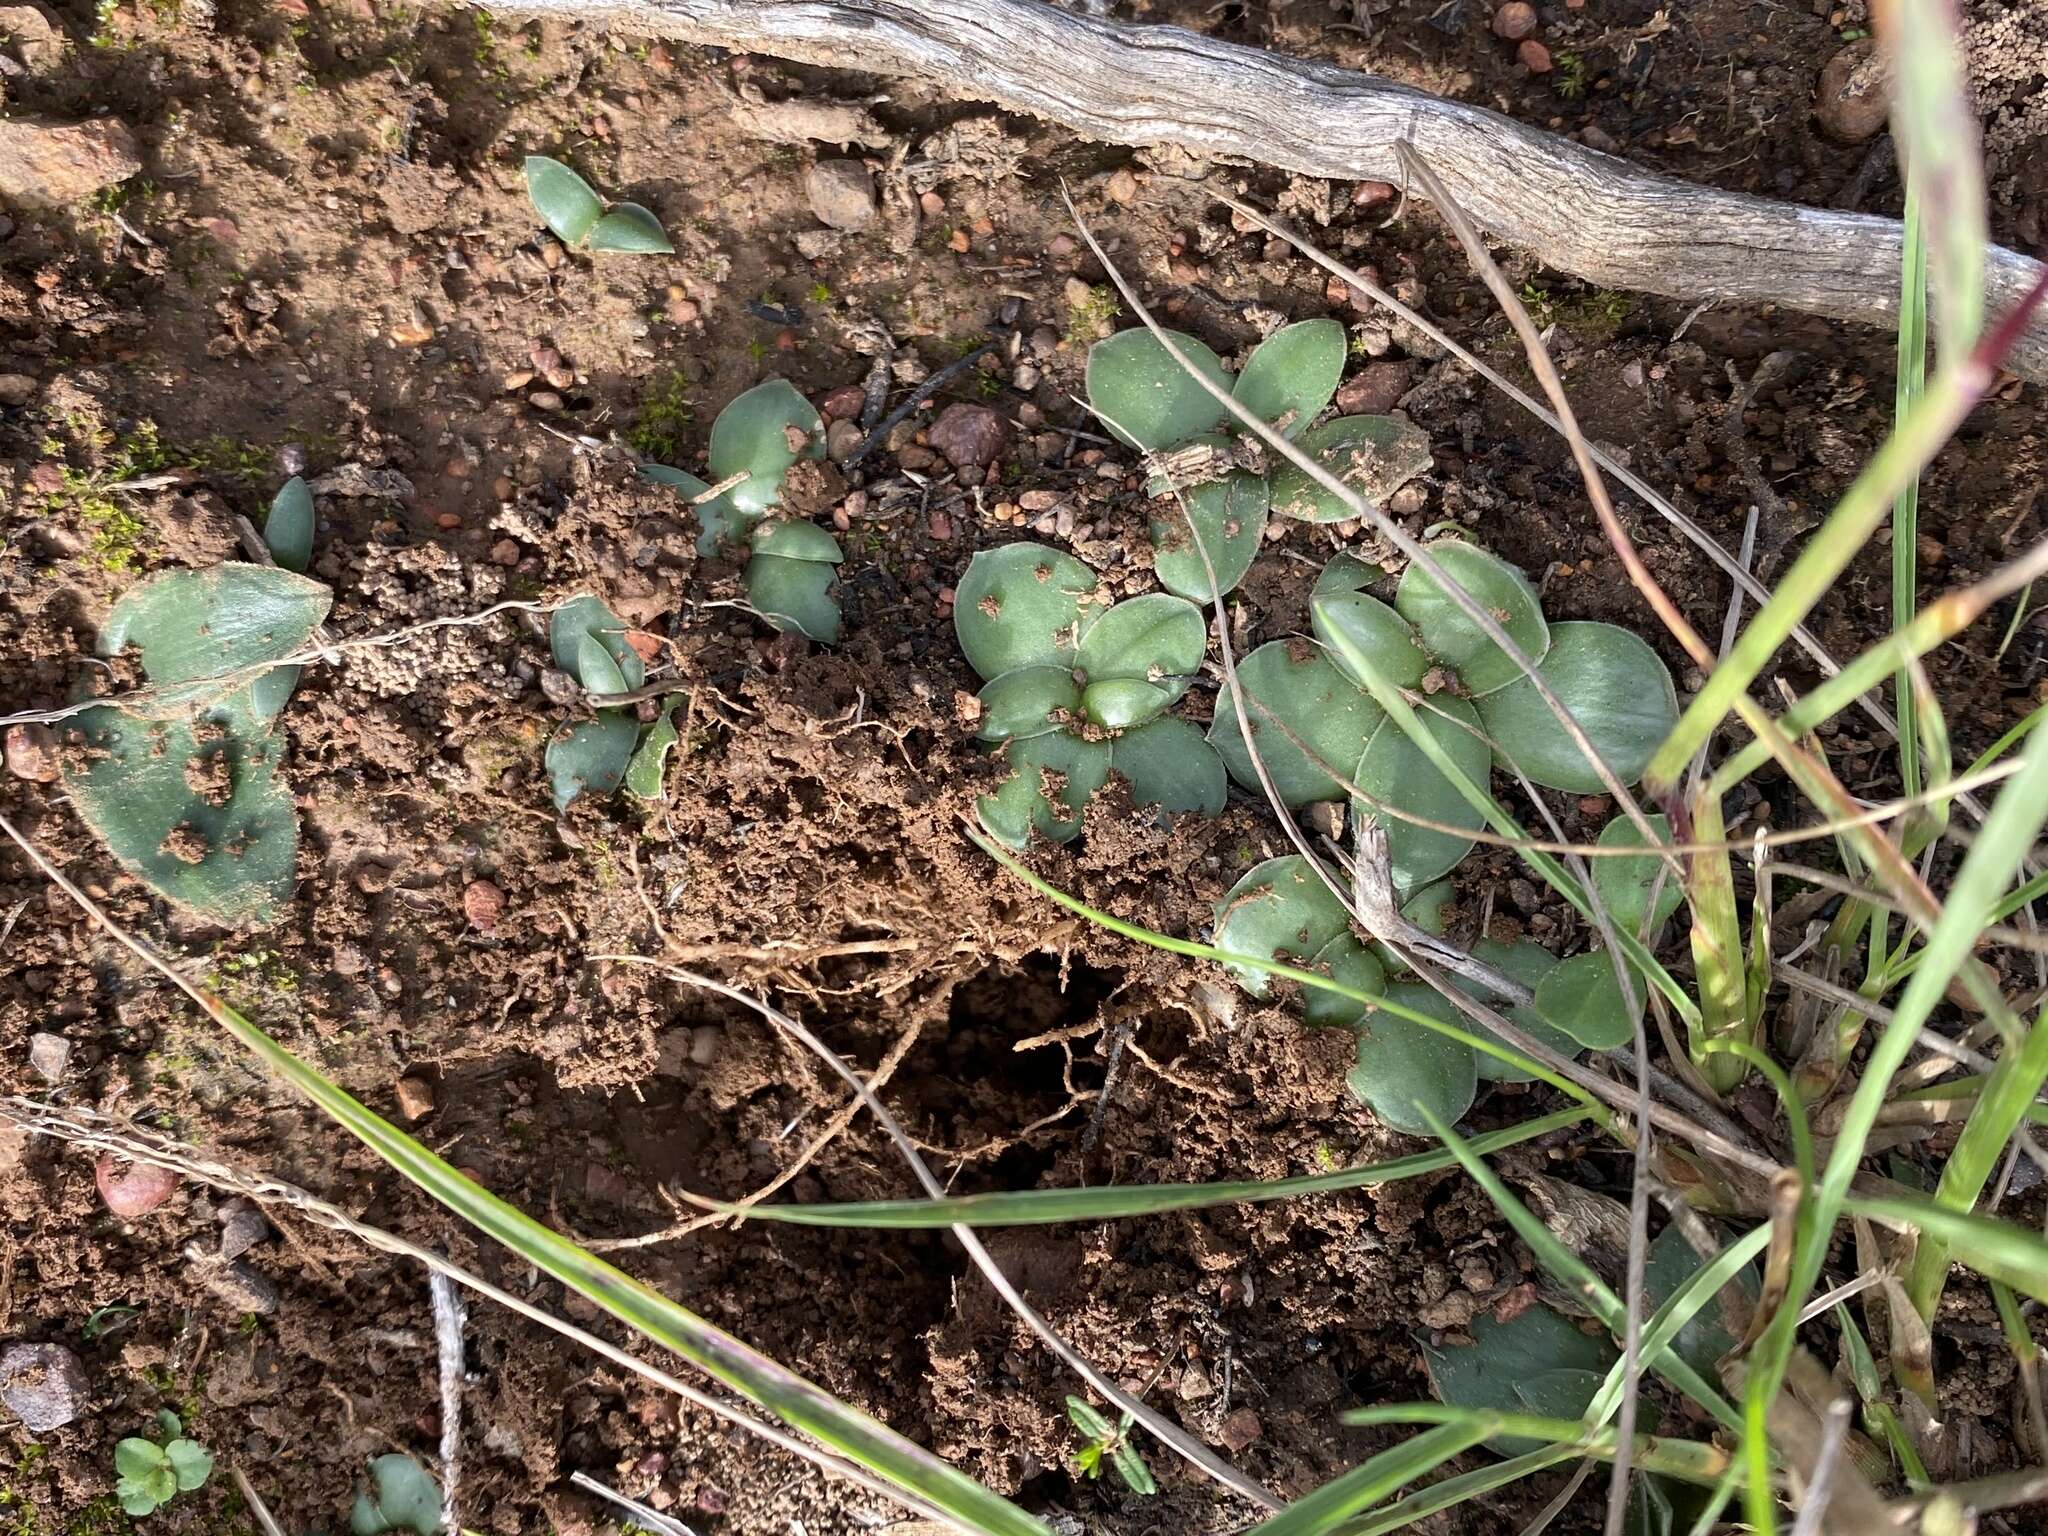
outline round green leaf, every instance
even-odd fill
[[[993,793],[977,799],[977,809],[987,826],[1002,841],[1019,850],[1028,846],[1033,830],[1055,842],[1069,841],[1081,831],[1083,808],[1107,780],[1112,755],[1109,743],[1084,740],[1065,730],[1027,738],[1012,738],[997,749],[1011,772]]]
[[[843,562],[844,555],[834,536],[823,528],[804,520],[777,518],[762,523],[753,528],[750,539],[755,554],[837,565]]]
[[[1361,592],[1319,591],[1310,604],[1313,631],[1324,646],[1333,665],[1364,689],[1367,680],[1347,655],[1347,646],[1364,651],[1383,675],[1397,688],[1417,688],[1432,664],[1418,643],[1412,626],[1389,606]]]
[[[1437,881],[1410,895],[1401,907],[1401,915],[1411,924],[1434,936],[1442,937],[1448,929],[1450,912],[1456,901],[1455,887],[1448,881]],[[1384,945],[1375,941],[1372,948],[1389,975],[1405,974],[1411,969]]]
[[[1418,564],[1411,564],[1398,586],[1394,607],[1416,628],[1422,646],[1442,664],[1457,671],[1469,695],[1477,698],[1519,679],[1521,669],[1455,603],[1434,578]],[[1450,579],[1499,624],[1532,664],[1541,662],[1552,641],[1533,587],[1515,567],[1461,540],[1445,539],[1423,546]]]
[[[1232,391],[1237,401],[1269,425],[1277,425],[1285,415],[1284,437],[1298,438],[1329,403],[1337,390],[1348,348],[1344,327],[1333,319],[1318,318],[1283,326],[1267,337],[1251,354]]]
[[[1681,878],[1656,855],[1645,854],[1635,857],[1599,857],[1591,860],[1594,888],[1617,926],[1632,934],[1642,934],[1653,887],[1658,890],[1655,913],[1648,927],[1653,931],[1664,923],[1684,901]],[[1602,848],[1646,847],[1641,834],[1629,816],[1617,815],[1605,825],[1597,841]],[[1673,842],[1668,818],[1657,813],[1647,818],[1660,843],[1668,847]]]
[[[1610,1050],[1629,1043],[1633,1036],[1633,1021],[1626,1010],[1611,958],[1604,950],[1560,960],[1535,989],[1535,1008],[1542,1019],[1589,1049]],[[1644,984],[1636,977],[1633,988],[1639,1008],[1644,1000]]]
[[[842,618],[836,598],[837,574],[834,564],[813,558],[791,559],[769,554],[757,554],[746,566],[743,578],[750,604],[778,631],[799,633],[824,645],[838,642]]]
[[[1373,800],[1355,800],[1354,815],[1376,815],[1385,831],[1392,876],[1396,887],[1408,889],[1434,879],[1457,866],[1476,841],[1403,820],[1389,811],[1378,811],[1372,801],[1435,822],[1473,830],[1483,825],[1484,819],[1393,719],[1384,719],[1366,745],[1354,775],[1355,784]],[[1478,730],[1478,713],[1470,703],[1445,693],[1432,699],[1433,709],[1418,712],[1425,728],[1469,779],[1484,788],[1490,778],[1491,752]]]
[[[1434,1135],[1417,1106],[1424,1104],[1445,1123],[1453,1124],[1471,1107],[1477,1088],[1476,1055],[1468,1045],[1381,1009],[1371,1010],[1357,1026],[1356,1062],[1346,1078],[1347,1088],[1386,1125],[1413,1135]],[[1430,987],[1418,982],[1394,981],[1383,988],[1388,1000],[1464,1028],[1463,1016]]]
[[[203,1485],[212,1471],[214,1458],[205,1447],[191,1440],[181,1438],[171,1441],[165,1448],[165,1458],[180,1490],[190,1491]]]
[[[1092,723],[1113,730],[1139,726],[1159,716],[1173,700],[1167,688],[1134,678],[1107,678],[1090,684],[1082,693],[1082,713]]]
[[[648,463],[640,466],[641,476],[651,481],[671,486],[692,502],[699,529],[695,549],[701,558],[713,558],[743,541],[759,520],[760,514],[742,512],[734,506],[728,492],[704,503],[694,503],[694,498],[711,489],[707,483],[692,474],[663,464]]]
[[[128,1437],[117,1442],[114,1454],[115,1469],[120,1477],[140,1480],[155,1472],[165,1464],[166,1458],[163,1449],[150,1440],[138,1437]]]
[[[632,254],[673,254],[674,247],[659,220],[651,211],[639,204],[623,202],[616,205],[598,221],[591,235],[592,250]]]
[[[983,710],[978,738],[989,742],[1040,735],[1064,727],[1080,712],[1080,694],[1069,668],[1058,666],[1021,667],[988,682],[978,694]]]
[[[1206,817],[1222,814],[1228,787],[1222,761],[1194,725],[1177,717],[1163,717],[1118,734],[1111,743],[1111,768],[1130,783],[1133,802],[1140,806],[1156,806],[1169,813],[1195,812]]]
[[[407,1530],[418,1536],[435,1536],[441,1525],[444,1509],[441,1491],[433,1476],[409,1456],[388,1454],[371,1461],[369,1487],[359,1492],[351,1514],[352,1536],[383,1536],[390,1531]]]
[[[1197,674],[1207,650],[1207,627],[1200,610],[1180,597],[1155,592],[1118,603],[1084,623],[1074,665],[1087,690],[1084,700],[1097,723],[1112,727],[1137,724],[1156,715],[1182,695]],[[1112,719],[1096,711],[1097,689],[1108,680],[1134,680],[1144,683],[1157,703],[1134,718]],[[1151,701],[1134,693],[1129,703],[1114,705],[1120,712]]]
[[[1678,720],[1678,703],[1669,670],[1645,642],[1625,629],[1597,622],[1561,622],[1551,628],[1551,645],[1538,670],[1605,762],[1625,785],[1635,783]],[[1479,706],[1489,734],[1507,759],[1538,785],[1574,793],[1601,793],[1606,787],[1529,679],[1521,677],[1482,699]]]
[[[561,811],[585,791],[603,797],[619,789],[631,761],[639,734],[637,721],[623,709],[607,709],[559,734],[549,744],[544,755],[556,810]]]
[[[549,628],[550,648],[556,667],[578,677],[583,636],[594,635],[607,649],[624,681],[623,688],[603,691],[626,691],[640,687],[645,682],[645,663],[626,641],[627,624],[595,598],[585,595],[570,600],[551,614]]]
[[[1343,774],[1355,767],[1370,737],[1384,716],[1378,705],[1341,674],[1318,647],[1302,641],[1270,641],[1243,658],[1237,669],[1255,744],[1277,792],[1289,808],[1344,796],[1343,787],[1272,723],[1276,720],[1307,746],[1317,760]],[[1210,738],[1234,780],[1255,793],[1263,792],[1241,732],[1233,695],[1227,687],[1219,693]],[[1262,718],[1252,706],[1256,700],[1273,718]]]
[[[570,247],[580,246],[596,226],[604,211],[601,199],[578,173],[559,161],[543,156],[528,156],[524,166],[529,199],[548,228]]]
[[[1291,854],[1268,860],[1248,871],[1216,906],[1216,948],[1230,953],[1301,963],[1313,958],[1338,935],[1349,932],[1349,918],[1342,904],[1303,857]],[[1228,968],[1248,994],[1262,998],[1270,994],[1270,980],[1266,973],[1232,965]]]
[[[1155,498],[1149,509],[1151,541],[1155,552],[1155,569],[1166,590],[1197,603],[1213,602],[1215,593],[1229,594],[1242,580],[1260,549],[1267,523],[1267,483],[1262,477],[1234,470],[1220,479]],[[1213,588],[1202,557],[1205,551],[1216,578]]]
[[[295,475],[286,481],[271,504],[263,530],[264,543],[277,565],[289,571],[303,573],[310,562],[315,530],[315,505],[310,489],[301,477]]]
[[[743,471],[750,476],[726,493],[739,513],[759,516],[777,504],[782,477],[798,458],[818,459],[824,455],[823,424],[815,408],[786,380],[775,376],[732,399],[714,422],[710,438],[708,470],[715,484]],[[797,433],[797,446],[791,447],[791,432]]]
[[[1534,941],[1522,939],[1510,944],[1483,937],[1470,946],[1472,955],[1534,992],[1558,963],[1556,957]],[[1547,1023],[1532,1003],[1508,1010],[1508,1018],[1525,1032],[1568,1057],[1577,1054],[1581,1046],[1573,1037]],[[1533,1074],[1485,1053],[1477,1053],[1478,1074],[1481,1080],[1509,1083],[1534,1081]],[[1501,1002],[1468,978],[1453,975],[1450,982],[1468,995],[1478,997],[1498,1009]],[[1465,1026],[1476,1033],[1490,1033],[1481,1025],[1468,1019]]]
[[[1090,406],[1115,438],[1127,445],[1153,451],[1173,447],[1214,428],[1227,415],[1227,407],[1209,395],[1148,330],[1136,327],[1091,345],[1085,367],[1085,386]],[[1199,340],[1178,331],[1166,331],[1178,349],[1227,394],[1231,378],[1216,354]]]
[[[1354,990],[1376,994],[1385,993],[1386,977],[1379,958],[1347,931],[1330,940],[1315,956],[1309,967]],[[1303,1009],[1305,1022],[1316,1027],[1356,1028],[1365,1018],[1369,1007],[1333,993],[1303,987]]]
[[[1046,665],[1073,666],[1085,609],[1099,582],[1095,572],[1068,554],[1028,541],[976,553],[957,585],[954,609],[955,635],[971,667],[986,680],[1024,667]]]
[[[1412,425],[1384,416],[1355,415],[1335,418],[1303,434],[1299,445],[1320,467],[1369,504],[1378,505],[1397,488],[1430,466],[1431,454],[1427,435]],[[1338,522],[1356,515],[1342,500],[1292,462],[1282,462],[1272,473],[1272,511],[1276,515],[1314,522]]]
[[[116,601],[98,636],[98,654],[112,657],[131,644],[140,648],[143,667],[152,683],[163,685],[212,679],[285,656],[303,647],[330,611],[333,595],[327,584],[272,566],[225,562],[205,569],[165,571],[135,584]],[[193,689],[184,699],[217,698],[215,687]]]

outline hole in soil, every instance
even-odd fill
[[[1056,957],[1035,954],[1018,965],[995,965],[955,989],[949,1010],[948,1065],[965,1078],[993,1074],[1016,1091],[1065,1098],[1064,1055],[1055,1045],[1017,1053],[1014,1042],[1088,1021],[1118,983],[1118,974],[1071,961],[1066,968],[1066,986],[1061,988],[1061,965]],[[1080,1068],[1094,1063],[1076,1059],[1076,1082],[1081,1084]]]

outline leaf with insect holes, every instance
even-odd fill
[[[1358,415],[1335,418],[1303,434],[1298,446],[1320,467],[1366,503],[1379,505],[1399,487],[1429,468],[1432,458],[1428,436],[1418,428],[1387,416]],[[1319,523],[1338,522],[1357,515],[1342,499],[1291,461],[1278,464],[1272,475],[1272,509],[1274,515]]]
[[[1095,572],[1068,554],[1026,541],[974,554],[956,589],[954,620],[957,641],[971,668],[989,681],[1026,666],[1074,666],[1079,632],[1099,580]]]
[[[1344,326],[1326,317],[1289,324],[1273,332],[1253,350],[1232,391],[1236,401],[1270,426],[1286,418],[1286,425],[1278,428],[1286,438],[1299,438],[1335,395],[1348,349]]]
[[[1186,692],[1206,655],[1207,627],[1201,611],[1184,599],[1160,592],[1128,599],[1083,622],[1076,658],[1076,671],[1084,681],[1082,712],[1097,724],[1114,729],[1138,725],[1159,715]]]
[[[1280,798],[1290,808],[1343,797],[1344,789],[1319,763],[1347,776],[1355,768],[1368,740],[1385,716],[1378,705],[1339,672],[1320,648],[1306,642],[1281,640],[1262,645],[1240,660],[1237,671],[1254,744]],[[1255,794],[1263,791],[1245,742],[1233,696],[1227,688],[1219,693],[1210,738],[1234,780]],[[1317,762],[1295,744],[1302,741]]]
[[[1533,992],[1559,963],[1554,955],[1532,940],[1520,939],[1511,944],[1483,936],[1472,943],[1470,954]],[[1581,1048],[1580,1042],[1542,1017],[1533,1002],[1509,1008],[1470,978],[1455,975],[1448,978],[1453,986],[1501,1011],[1521,1030],[1565,1056],[1576,1056]],[[1483,1052],[1477,1053],[1478,1074],[1482,1081],[1521,1083],[1535,1080],[1530,1071]],[[1467,1019],[1463,1026],[1474,1033],[1492,1035],[1483,1024]]]
[[[700,558],[710,559],[730,552],[744,542],[762,515],[742,512],[734,506],[728,492],[700,504],[694,500],[710,489],[709,484],[692,474],[663,464],[649,463],[639,466],[642,478],[672,487],[685,499],[692,502],[699,529],[695,547]]]
[[[315,505],[310,489],[301,477],[295,475],[286,481],[271,503],[263,530],[263,541],[277,565],[293,573],[303,573],[310,562],[315,532]]]
[[[1193,812],[1205,816],[1220,816],[1227,798],[1227,778],[1221,760],[1193,723],[1174,717],[1163,717],[1118,734],[1111,743],[1111,768],[1129,783],[1133,802],[1140,807],[1154,806],[1167,813]]]
[[[1595,951],[1560,961],[1534,990],[1537,1013],[1548,1023],[1591,1050],[1611,1050],[1626,1044],[1633,1038],[1633,1021],[1625,1006],[1613,963],[1607,951]],[[1639,1010],[1645,999],[1645,987],[1638,977],[1632,987]]]
[[[548,228],[567,245],[579,248],[597,225],[605,210],[601,198],[579,174],[558,160],[543,156],[528,156],[523,164],[530,202]]]
[[[1526,1412],[1516,1387],[1548,1372],[1562,1370],[1605,1372],[1618,1355],[1610,1341],[1581,1332],[1559,1313],[1535,1303],[1503,1323],[1483,1311],[1467,1327],[1470,1343],[1433,1343],[1428,1336],[1418,1337],[1426,1371],[1437,1397],[1449,1406],[1480,1410]],[[1505,1457],[1539,1448],[1543,1442],[1503,1435],[1487,1442],[1488,1448]]]
[[[416,1536],[435,1536],[441,1527],[444,1510],[441,1489],[431,1474],[411,1457],[388,1453],[370,1462],[368,1486],[358,1490],[350,1521],[352,1536],[385,1536],[389,1532],[410,1531]]]
[[[1591,860],[1594,886],[1617,928],[1636,935],[1642,931],[1652,889],[1658,890],[1655,910],[1649,926],[1654,933],[1684,901],[1681,876],[1657,856],[1647,853],[1634,857],[1602,857]],[[1647,847],[1635,823],[1625,815],[1616,815],[1602,830],[1597,842],[1601,848]],[[1646,818],[1661,844],[1671,845],[1671,829],[1667,817],[1657,813]]]
[[[977,697],[982,706],[978,738],[988,742],[1040,735],[1063,728],[1080,716],[1080,692],[1070,668],[1062,666],[1024,666],[988,681]]]
[[[744,569],[743,578],[749,603],[778,631],[796,632],[822,644],[835,644],[840,636],[841,614],[835,594],[837,587],[837,566],[824,560],[784,558],[776,555],[756,554]]]
[[[1115,438],[1126,445],[1156,452],[1173,447],[1212,430],[1227,417],[1227,407],[1204,390],[1148,329],[1129,329],[1091,345],[1085,367],[1085,387],[1090,407]],[[1194,337],[1172,330],[1164,332],[1194,367],[1226,393],[1231,389],[1230,374],[1213,351]]]
[[[1006,775],[993,792],[977,799],[977,810],[989,830],[1010,847],[1027,848],[1034,831],[1055,842],[1067,842],[1080,833],[1084,806],[1108,779],[1112,750],[1107,742],[1086,741],[1064,730],[1006,741],[997,754]]]
[[[1306,965],[1334,938],[1349,931],[1349,919],[1344,907],[1303,856],[1287,855],[1264,861],[1243,875],[1216,905],[1216,948],[1229,953]],[[1254,997],[1268,997],[1272,983],[1265,973],[1241,966],[1227,966],[1241,987]]]
[[[680,738],[674,719],[678,705],[667,708],[641,738],[631,757],[624,778],[625,788],[638,798],[649,802],[664,799],[664,783],[667,757]]]
[[[1375,994],[1383,993],[1387,979],[1379,958],[1347,931],[1330,940],[1314,957],[1308,968],[1330,977],[1333,981],[1357,991]],[[1304,1022],[1317,1027],[1356,1028],[1364,1019],[1370,1006],[1328,991],[1304,987],[1303,992]]]
[[[1377,1007],[1354,1026],[1357,1036],[1355,1064],[1346,1077],[1347,1088],[1386,1125],[1412,1135],[1432,1136],[1428,1120],[1418,1111],[1418,1102],[1425,1104],[1445,1123],[1453,1123],[1470,1108],[1477,1091],[1477,1053],[1468,1045]],[[1463,1016],[1433,989],[1417,981],[1394,981],[1383,988],[1387,1000],[1464,1029]]]
[[[1334,665],[1361,688],[1367,687],[1367,680],[1346,655],[1346,646],[1354,646],[1364,652],[1395,688],[1412,689],[1420,686],[1432,663],[1419,644],[1413,627],[1388,605],[1360,591],[1326,590],[1320,580],[1310,605],[1312,628]]]
[[[636,203],[622,202],[613,206],[596,224],[591,234],[590,244],[591,250],[627,254],[673,254],[674,247],[659,220],[650,210]]]
[[[194,684],[190,689],[174,688],[159,696],[165,708],[188,708],[216,701],[246,707],[258,722],[269,719],[281,707],[287,690],[268,688],[252,700],[246,682],[227,689],[213,680],[290,654],[303,648],[330,611],[333,593],[325,584],[273,566],[230,563],[199,570],[169,570],[140,582],[118,598],[98,636],[98,654],[112,657],[130,645],[139,647],[143,667],[153,685]]]
[[[626,640],[627,624],[593,596],[574,597],[553,612],[550,618],[549,635],[551,653],[556,666],[577,679],[590,692],[624,692],[641,687],[645,680],[645,663]],[[585,638],[596,638],[615,667],[604,675],[607,683],[615,673],[619,681],[611,687],[601,687],[581,672]]]
[[[1550,648],[1537,669],[1598,753],[1624,785],[1636,783],[1678,720],[1678,701],[1669,671],[1649,646],[1630,631],[1602,622],[1561,622],[1550,628]],[[1607,787],[1526,676],[1478,700],[1481,715],[1502,756],[1538,785],[1580,794],[1600,793]]]
[[[1485,818],[1391,718],[1384,718],[1368,741],[1352,777],[1365,797],[1353,801],[1356,816],[1376,816],[1385,832],[1391,875],[1397,889],[1413,889],[1453,869],[1474,846],[1475,839],[1401,819],[1400,812],[1443,825],[1477,830]],[[1418,713],[1423,726],[1467,777],[1484,788],[1491,772],[1491,750],[1478,731],[1479,715],[1470,702],[1442,693]]]
[[[745,471],[748,477],[725,493],[739,514],[760,516],[778,504],[782,479],[797,460],[822,458],[824,425],[815,408],[785,379],[773,376],[733,399],[714,421],[710,436],[708,470],[714,484]]]
[[[1268,488],[1264,478],[1234,469],[1222,478],[1182,489],[1178,494],[1156,494],[1149,507],[1149,536],[1154,549],[1155,571],[1166,590],[1194,602],[1208,604],[1217,592],[1227,595],[1244,579],[1262,544],[1267,523]],[[1209,571],[1213,566],[1215,581],[1212,587]],[[1167,490],[1163,482],[1155,481],[1161,491]]]
[[[1479,697],[1517,681],[1522,675],[1519,666],[1461,609],[1432,574],[1415,562],[1404,573],[1394,598],[1397,612],[1415,626],[1420,643],[1441,664],[1457,671],[1470,697]],[[1551,645],[1550,631],[1541,612],[1537,594],[1522,573],[1504,561],[1463,541],[1448,538],[1423,546],[1450,580],[1487,613],[1533,664],[1541,662]]]

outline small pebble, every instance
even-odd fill
[[[946,205],[942,196],[935,191],[926,191],[920,195],[919,204],[923,214],[930,217],[936,217],[945,213]]]
[[[1134,200],[1139,190],[1137,178],[1128,167],[1120,167],[1109,176],[1104,190],[1111,200],[1120,204],[1128,204]]]
[[[146,1214],[165,1203],[179,1187],[179,1177],[169,1170],[145,1163],[132,1163],[123,1168],[118,1158],[110,1153],[101,1155],[95,1166],[96,1185],[107,1208],[118,1216],[131,1219]]]
[[[853,232],[862,231],[872,224],[877,214],[876,197],[872,175],[861,161],[850,159],[828,159],[816,163],[805,177],[805,192],[813,213],[821,223],[830,228]]]
[[[950,249],[957,253],[965,254],[971,250],[971,240],[967,231],[962,228],[955,228],[951,233],[948,243]]]
[[[240,1257],[252,1248],[269,1240],[270,1230],[268,1222],[255,1204],[247,1199],[235,1198],[224,1203],[216,1215],[222,1227],[218,1257],[229,1262]]]
[[[409,1074],[400,1078],[395,1087],[395,1097],[401,1117],[410,1122],[417,1122],[434,1112],[435,1098],[432,1086],[425,1078]]]
[[[487,880],[475,880],[468,883],[463,892],[463,909],[468,923],[480,933],[487,934],[494,930],[502,916],[506,903],[503,893],[495,884]]]
[[[528,402],[534,409],[545,412],[559,412],[563,407],[564,402],[560,394],[547,390],[537,390],[528,395]]]
[[[521,550],[517,542],[509,538],[504,538],[497,541],[490,550],[490,558],[494,564],[507,568],[516,567],[521,557]]]
[[[1239,1407],[1224,1417],[1218,1431],[1218,1438],[1225,1448],[1234,1454],[1241,1453],[1262,1437],[1263,1427],[1257,1413],[1249,1407]]]
[[[445,531],[451,531],[462,527],[462,521],[459,515],[453,513],[445,512],[437,515],[436,523],[439,528]]]
[[[1538,25],[1538,17],[1534,6],[1522,0],[1510,0],[1497,8],[1492,19],[1492,29],[1495,35],[1507,41],[1520,41],[1533,35]]]
[[[1553,66],[1550,51],[1540,42],[1530,37],[1518,44],[1517,57],[1520,63],[1533,75],[1549,74]]]
[[[5,734],[4,747],[7,766],[16,777],[32,782],[47,783],[55,781],[60,774],[55,736],[48,726],[39,722],[26,722],[9,726]]]
[[[62,1082],[67,1072],[72,1050],[71,1042],[64,1037],[50,1032],[36,1032],[29,1037],[28,1058],[31,1067],[48,1084],[54,1086]]]
[[[17,1343],[9,1346],[0,1356],[0,1398],[31,1434],[47,1433],[71,1423],[87,1409],[91,1385],[79,1358],[64,1346],[51,1343]]]
[[[24,406],[33,398],[40,387],[33,377],[16,373],[0,373],[0,406],[15,407]]]

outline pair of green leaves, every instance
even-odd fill
[[[623,785],[640,799],[660,800],[667,755],[678,739],[672,707],[644,730],[630,707],[598,708],[592,718],[558,733],[546,748],[545,759],[556,809],[561,812],[583,792],[609,796]],[[595,598],[580,595],[556,610],[550,620],[550,649],[556,665],[571,675],[587,692],[601,695],[626,693],[644,685],[646,664],[626,639],[627,625]]]
[[[149,1515],[172,1500],[180,1492],[189,1492],[203,1486],[213,1469],[213,1456],[204,1446],[183,1437],[179,1416],[166,1410],[159,1415],[160,1430],[166,1437],[163,1443],[140,1437],[124,1438],[115,1446],[116,1494],[124,1511],[133,1518]]]
[[[776,376],[734,398],[713,422],[709,450],[710,484],[685,471],[654,463],[641,466],[644,477],[670,486],[694,502],[699,529],[696,547],[701,558],[731,556],[744,544],[753,551],[742,577],[750,602],[777,630],[798,632],[821,643],[832,644],[839,638],[841,617],[836,597],[836,569],[844,557],[835,539],[821,528],[799,521],[763,522],[780,503],[781,486],[789,468],[801,459],[820,459],[824,453],[824,424],[814,407],[787,381]],[[738,474],[746,477],[708,502],[695,500]]]
[[[528,156],[523,167],[531,203],[549,229],[569,247],[624,254],[673,254],[674,247],[656,216],[641,204],[620,202],[607,209],[606,204],[583,177],[563,163],[545,156]]]
[[[1114,1466],[1120,1478],[1131,1492],[1140,1496],[1149,1496],[1157,1492],[1157,1484],[1143,1458],[1129,1438],[1134,1419],[1126,1413],[1116,1426],[1083,1399],[1069,1394],[1065,1399],[1071,1423],[1088,1441],[1075,1457],[1076,1469],[1089,1479],[1099,1478],[1105,1461]]]
[[[1013,846],[1026,846],[1033,831],[1059,842],[1078,834],[1082,808],[1115,770],[1130,783],[1135,802],[1173,812],[1220,813],[1226,792],[1223,765],[1193,725],[1165,713],[1188,689],[1206,655],[1207,629],[1199,608],[1177,596],[1151,593],[1107,607],[1095,572],[1074,558],[1039,544],[1019,543],[975,555],[956,590],[955,629],[963,654],[987,683],[981,693],[981,739],[996,744],[1012,772],[978,807],[991,830]]]

